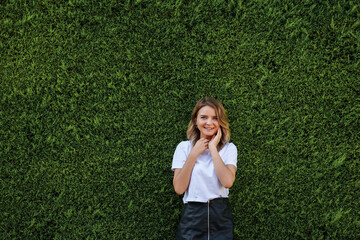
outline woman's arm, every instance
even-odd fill
[[[221,138],[221,129],[219,128],[217,135],[213,137],[213,138],[209,143],[209,147],[210,153],[212,157],[216,173],[221,184],[226,188],[230,188],[233,184],[235,180],[236,171],[236,167],[235,166],[231,164],[225,165],[218,152],[217,147],[218,144]]]
[[[176,193],[180,195],[184,193],[187,189],[189,185],[192,171],[196,161],[197,157],[208,148],[208,142],[210,142],[206,139],[199,139],[196,143],[195,145],[190,152],[184,165],[182,168],[175,169],[174,173],[173,184]]]
[[[218,152],[216,147],[214,148],[210,148],[209,146],[210,151],[213,161],[216,173],[221,184],[226,188],[230,188],[233,184],[235,180],[236,171],[236,167],[235,166],[231,164],[225,165]]]
[[[173,184],[175,192],[180,195],[184,193],[188,187],[190,180],[191,175],[193,167],[196,161],[196,156],[192,156],[194,155],[190,153],[183,167],[184,168],[181,168],[175,169],[174,173]]]

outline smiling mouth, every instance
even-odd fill
[[[205,127],[206,130],[213,130],[215,128],[207,128]]]

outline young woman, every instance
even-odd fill
[[[179,195],[184,193],[183,202],[185,203],[178,229],[177,239],[213,239],[217,240],[228,239],[233,239],[233,224],[232,215],[228,201],[229,188],[233,185],[235,179],[237,159],[237,149],[235,145],[229,142],[230,138],[230,133],[228,121],[223,105],[215,99],[211,98],[203,98],[198,101],[193,110],[192,117],[187,130],[188,141],[181,142],[177,147],[173,156],[172,169],[174,173],[173,183],[175,191]]]

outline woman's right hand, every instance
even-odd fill
[[[191,151],[196,155],[196,157],[200,155],[202,153],[207,149],[208,149],[209,140],[204,138],[202,138],[198,140],[195,145],[192,149]]]

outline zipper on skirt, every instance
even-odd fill
[[[208,200],[208,240],[210,240],[210,214],[209,210],[210,200]]]

